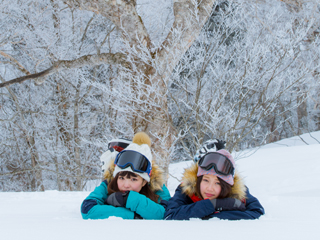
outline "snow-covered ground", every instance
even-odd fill
[[[80,204],[90,192],[65,192],[51,191],[31,193],[27,192],[12,193],[8,192],[0,192],[0,238],[4,240],[26,240],[75,239],[79,240],[86,239],[150,239],[154,240],[173,239],[195,239],[206,238],[242,240],[253,239],[265,240],[284,239],[320,239],[320,184],[320,141],[320,131],[315,133],[302,135],[303,141],[297,137],[280,141],[266,146],[253,153],[247,153],[248,157],[237,160],[237,166],[252,194],[258,198],[267,213],[258,220],[227,221],[214,219],[207,221],[196,220],[186,221],[177,221],[125,220],[113,217],[105,220],[82,220],[80,213]],[[170,165],[170,175],[180,178],[184,168],[189,166],[191,162],[175,163]],[[175,178],[170,177],[168,184],[169,191],[173,194],[178,182]]]

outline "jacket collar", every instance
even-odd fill
[[[189,168],[185,169],[184,173],[183,174],[181,186],[182,190],[182,192],[190,197],[196,194],[196,183],[197,179],[198,165],[197,163],[193,163]],[[242,179],[236,171],[234,178],[234,184],[231,188],[231,192],[229,196],[228,197],[236,198],[237,199],[242,200],[246,198],[246,187],[244,184]]]

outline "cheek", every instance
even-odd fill
[[[122,189],[121,188],[123,184],[121,180],[118,180],[117,183],[118,189]]]
[[[220,196],[221,190],[221,185],[217,185],[217,188],[216,186],[215,190],[218,196],[219,194]]]
[[[132,190],[137,192],[141,192],[140,191],[142,187],[142,183],[138,182],[134,182],[136,183],[132,184]]]
[[[204,190],[206,189],[206,183],[202,181],[200,184],[200,193],[203,197]]]

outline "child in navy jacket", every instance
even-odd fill
[[[256,219],[264,214],[264,210],[258,199],[251,195],[248,189],[243,183],[240,176],[235,170],[235,162],[232,156],[227,150],[223,149],[216,151],[217,147],[211,148],[206,144],[202,153],[198,151],[197,161],[190,167],[186,169],[183,175],[182,182],[176,190],[174,195],[169,201],[166,209],[165,216],[165,220],[188,220],[192,218],[210,219],[215,217],[221,219],[231,220],[250,219]]]

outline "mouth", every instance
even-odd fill
[[[216,196],[214,194],[206,193],[204,194],[209,198]]]

